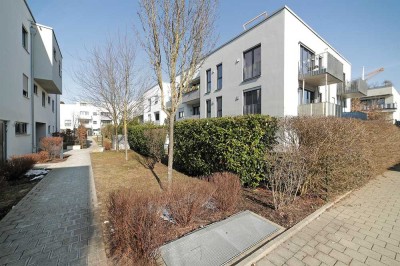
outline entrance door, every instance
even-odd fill
[[[4,161],[6,158],[5,151],[6,153],[6,138],[5,125],[5,121],[0,121],[0,162]]]

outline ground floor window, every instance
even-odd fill
[[[180,108],[178,112],[178,118],[183,118],[184,116],[184,108]]]
[[[18,135],[27,134],[28,124],[26,123],[20,122],[16,122],[15,125],[15,134]]]
[[[209,118],[211,117],[211,100],[206,100],[206,117]]]
[[[217,104],[217,117],[222,117],[222,97],[218,97],[216,98]]]
[[[155,121],[159,121],[160,120],[160,116],[159,112],[156,112],[155,115]]]
[[[200,115],[200,106],[193,106],[192,110],[192,114],[195,115]]]
[[[244,100],[243,113],[244,115],[249,114],[261,114],[261,89],[259,88],[260,89],[256,89],[244,92]]]

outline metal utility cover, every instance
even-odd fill
[[[161,255],[164,262],[167,266],[206,265],[225,265],[244,253],[256,245],[264,242],[283,230],[283,228],[252,212],[248,211],[244,211],[225,220],[210,225],[206,227],[165,245],[160,248]]]

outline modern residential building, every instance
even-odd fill
[[[60,104],[60,127],[63,132],[68,129],[72,130],[78,128],[78,126],[82,124],[86,127],[88,131],[88,135],[99,135],[100,133],[101,127],[108,124],[112,124],[112,120],[110,117],[110,113],[103,109],[84,102],[78,102],[74,104]]]
[[[0,90],[3,94],[0,98],[0,161],[10,157],[10,156],[36,152],[41,138],[50,135],[54,132],[59,131],[59,97],[62,93],[62,55],[53,29],[37,23],[25,0],[5,0],[0,2],[0,18],[1,30],[0,53]]]
[[[393,122],[400,121],[400,111],[398,108],[398,103],[400,103],[400,95],[398,91],[391,85],[386,85],[377,87],[369,88],[366,96],[360,98],[362,106],[362,111],[369,112],[373,111],[374,112],[380,112],[386,114],[386,119]]]
[[[166,113],[162,110],[161,101],[161,91],[159,86],[155,85],[145,92],[143,96],[143,102],[142,106],[143,110],[143,116],[142,121],[146,123],[147,122],[151,122],[155,124],[162,125],[165,123],[167,117]],[[164,101],[167,105],[170,100],[170,87],[168,83],[163,83],[163,87],[165,88],[165,96]]]

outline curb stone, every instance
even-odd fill
[[[335,199],[335,200],[331,202],[326,204],[308,216],[292,227],[288,229],[273,239],[239,262],[234,265],[242,266],[253,266],[256,262],[260,260],[276,248],[294,235],[307,225],[317,218],[328,209],[330,208],[350,194],[354,190],[351,190]]]

